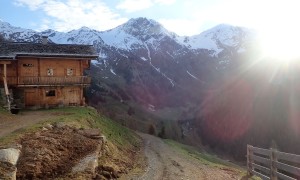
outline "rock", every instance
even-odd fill
[[[106,177],[106,174],[109,173],[112,178],[119,178],[120,176],[118,172],[112,167],[108,166],[101,166],[98,168],[102,170],[99,170],[102,172],[100,173]]]
[[[19,158],[20,154],[21,151],[18,149],[13,148],[9,148],[7,149],[1,149],[0,152],[0,162],[5,162],[9,163],[13,165],[16,165]]]
[[[104,175],[97,174],[95,178],[93,179],[98,180],[105,180],[108,179],[103,176]]]
[[[47,131],[48,129],[44,127],[42,127],[42,131]]]
[[[99,152],[95,152],[95,153],[89,155],[82,159],[77,165],[72,168],[72,172],[74,173],[81,172],[88,172],[94,174],[96,169],[98,165]]]
[[[46,124],[45,127],[46,128],[49,130],[52,130],[53,129],[53,125],[49,124]]]
[[[16,178],[17,168],[14,169],[14,170],[7,173],[6,176],[8,179],[12,180],[16,180]]]
[[[99,130],[100,129],[80,129],[82,130],[78,130],[78,133],[86,137],[94,139],[99,139],[101,138],[101,134]]]
[[[16,180],[16,178],[17,168],[14,166],[10,164],[6,163],[0,163],[0,179],[3,180]]]
[[[54,125],[54,127],[58,128],[62,128],[66,126],[67,125],[63,122],[56,122]]]
[[[104,171],[102,171],[101,174],[105,177],[111,179],[112,178],[110,172]]]
[[[103,142],[104,143],[108,142],[107,141],[107,140],[106,136],[102,135],[101,134],[100,138]]]

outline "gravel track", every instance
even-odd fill
[[[179,179],[186,180],[225,180],[240,179],[238,172],[229,169],[212,167],[208,165],[203,164],[198,160],[194,158],[185,156],[171,147],[159,138],[147,134],[137,133],[143,138],[145,145],[145,155],[148,160],[148,166],[146,169],[144,174],[138,177],[133,177],[130,179],[151,180],[174,180],[172,179],[181,180]]]

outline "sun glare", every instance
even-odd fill
[[[294,60],[300,57],[300,52],[299,43],[300,38],[299,33],[293,32],[287,29],[281,29],[276,31],[274,30],[269,32],[261,35],[260,39],[262,44],[262,52],[264,53],[264,57],[268,57],[282,62]]]
[[[259,24],[257,24],[256,28],[259,34],[263,53],[265,57],[270,57],[271,59],[275,59],[279,61],[279,62],[283,62],[300,59],[300,48],[299,44],[300,40],[300,25],[297,21],[297,17],[299,17],[300,13],[297,8],[300,4],[300,1],[290,0],[285,1],[274,1],[262,4],[262,8],[269,10],[267,11],[260,11],[255,18]]]

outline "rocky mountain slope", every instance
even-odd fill
[[[0,32],[4,37],[13,41],[17,41],[36,42],[40,41],[41,35],[47,35],[52,43],[74,44],[93,44],[96,48],[100,58],[94,62],[90,72],[95,79],[93,89],[96,96],[99,89],[107,89],[117,98],[121,101],[129,99],[142,104],[150,104],[157,107],[162,107],[176,105],[184,103],[186,99],[195,98],[193,95],[196,90],[200,90],[223,73],[225,68],[229,68],[231,63],[239,56],[245,52],[249,43],[255,38],[255,33],[249,29],[222,24],[217,26],[198,35],[187,37],[181,37],[167,30],[160,24],[156,21],[144,18],[130,19],[127,23],[110,30],[101,32],[84,27],[66,33],[49,30],[38,32],[32,30],[15,27],[5,22],[0,22]]]

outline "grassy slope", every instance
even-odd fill
[[[106,117],[99,115],[96,110],[92,108],[80,107],[71,107],[67,108],[44,110],[38,110],[41,111],[45,111],[45,113],[50,113],[54,115],[45,122],[36,124],[30,127],[26,128],[22,128],[12,133],[7,136],[0,138],[0,147],[3,146],[4,147],[8,144],[12,144],[17,141],[22,135],[40,130],[45,124],[60,122],[64,122],[64,123],[73,127],[82,128],[95,128],[99,129],[102,134],[106,136],[107,140],[107,143],[104,148],[102,155],[99,160],[101,165],[113,167],[117,171],[125,172],[132,169],[138,169],[139,172],[142,162],[142,160],[138,152],[141,147],[142,142],[140,138],[131,130],[122,126]],[[13,115],[9,114],[4,110],[0,108],[0,115],[8,118]],[[139,167],[137,167],[134,161],[138,162]]]
[[[166,139],[165,138],[165,142],[171,146],[179,152],[183,154],[189,158],[194,158],[198,160],[203,164],[213,167],[223,169],[228,169],[235,172],[240,173],[240,176],[244,178],[241,179],[249,179],[254,180],[258,180],[261,179],[255,176],[248,178],[246,176],[247,173],[246,170],[234,164],[223,160],[211,154],[209,154],[205,152],[201,152],[194,147],[182,144],[172,140]]]
[[[45,111],[53,113],[53,117],[46,122],[40,123],[28,128],[14,132],[12,134],[1,139],[0,142],[6,141],[7,140],[12,141],[22,134],[22,133],[35,131],[39,129],[44,125],[50,123],[61,122],[65,122],[66,124],[80,128],[99,128],[104,135],[111,141],[116,145],[121,146],[134,145],[138,143],[138,139],[136,135],[130,130],[112,121],[106,117],[99,115],[93,108],[77,107],[69,107],[71,108],[66,108],[46,110],[39,110],[41,111]],[[4,110],[0,109],[1,116],[6,116],[9,118],[11,115]]]

